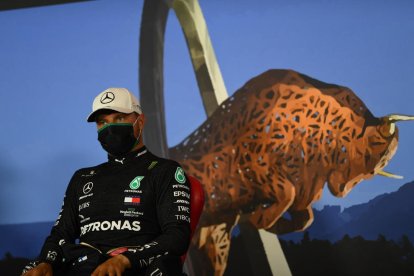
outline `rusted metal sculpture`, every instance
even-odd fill
[[[400,120],[413,120],[414,116],[394,115],[377,118],[370,112],[362,101],[348,88],[319,81],[293,71],[285,70],[270,70],[250,80],[227,100],[195,131],[183,142],[170,150],[170,157],[180,162],[188,173],[200,179],[204,186],[207,195],[205,207],[201,220],[201,230],[194,245],[205,250],[217,274],[221,276],[224,271],[229,245],[231,229],[240,219],[247,219],[258,228],[278,234],[304,230],[313,222],[312,203],[320,199],[325,182],[334,196],[341,197],[347,195],[356,184],[377,174],[391,176],[383,170],[396,151],[398,142],[398,130],[394,123]],[[286,212],[290,214],[290,221],[281,216]]]

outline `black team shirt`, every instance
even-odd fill
[[[124,246],[129,249],[123,253],[130,261],[133,269],[137,269],[148,266],[154,258],[167,254],[180,256],[186,252],[190,238],[190,184],[179,164],[175,161],[159,158],[143,147],[137,151],[130,153],[123,158],[117,159],[109,157],[109,161],[95,167],[80,169],[73,176],[66,191],[63,205],[56,222],[45,242],[38,260],[50,263],[55,267],[59,267],[62,263],[64,247],[75,243],[76,238],[81,243],[100,251],[105,254]]]

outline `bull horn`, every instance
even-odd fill
[[[386,172],[382,170],[380,170],[377,174],[382,176],[396,179],[403,179],[403,176],[397,175],[387,172]]]
[[[386,118],[392,123],[400,121],[405,121],[414,120],[414,116],[405,115],[399,114],[391,114],[387,116],[384,117]]]
[[[405,115],[401,114],[389,114],[391,115],[384,116],[383,119],[385,122],[389,123],[389,134],[393,135],[395,132],[396,127],[395,123],[399,121],[405,121],[414,120],[414,116]]]

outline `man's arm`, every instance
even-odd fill
[[[36,263],[32,263],[25,267],[22,273],[22,276],[51,276],[53,275],[53,271],[52,267],[49,263],[45,263],[43,262],[38,264]]]

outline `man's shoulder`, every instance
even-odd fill
[[[181,166],[177,161],[171,159],[159,157],[154,155],[151,156],[153,157],[149,159],[151,164],[152,164],[154,169],[156,168],[159,170],[163,170],[168,169],[174,167],[174,168],[178,167],[182,167]]]
[[[76,171],[75,170],[74,176],[78,176],[83,177],[93,176],[97,174],[97,172],[101,170],[107,163],[107,162],[94,166],[81,168]]]

